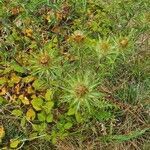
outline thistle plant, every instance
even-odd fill
[[[30,67],[29,67],[33,75],[38,75],[40,79],[42,77],[43,77],[47,79],[55,79],[59,76],[60,76],[61,73],[60,62],[59,56],[57,55],[55,50],[51,49],[51,50],[47,51],[49,50],[44,50],[43,52],[42,49],[39,53],[33,54],[31,60],[29,60],[30,62]]]
[[[101,58],[110,54],[114,51],[111,50],[113,50],[113,46],[111,45],[110,38],[103,38],[105,39],[99,38],[99,40],[96,45],[96,51],[98,58]]]
[[[0,0],[0,32],[1,36],[0,41],[0,140],[0,149],[69,149],[70,145],[74,149],[101,149],[119,149],[123,147],[126,149],[148,149],[147,145],[149,137],[148,134],[148,122],[150,90],[149,71],[149,27],[150,23],[149,0],[13,0]],[[14,117],[17,120],[13,121]]]
[[[134,40],[136,39],[133,39],[133,35],[136,34],[134,32],[136,31],[132,30],[131,30],[128,35],[121,35],[114,37],[114,45],[118,52],[118,53],[122,53],[122,54],[127,52],[131,52],[133,50],[134,46]]]
[[[74,77],[70,77],[70,79],[65,82],[65,86],[63,87],[64,93],[64,94],[61,101],[66,102],[70,105],[68,106],[75,108],[76,111],[84,110],[88,110],[90,112],[95,107],[100,107],[102,103],[101,98],[102,98],[102,94],[97,90],[98,85],[100,84],[99,79],[95,79],[97,78],[89,73],[84,73],[86,74],[78,74]]]

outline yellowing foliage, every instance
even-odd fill
[[[36,115],[35,111],[31,108],[26,112],[26,116],[27,120],[34,120],[36,116]]]

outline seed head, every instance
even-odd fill
[[[75,89],[76,96],[80,98],[86,95],[84,94],[87,94],[88,90],[88,88],[84,85],[78,85]]]
[[[77,30],[77,31],[74,32],[73,36],[72,36],[74,41],[78,43],[80,43],[84,41],[85,37],[82,31]]]
[[[50,56],[46,55],[42,56],[40,59],[40,63],[45,66],[49,65],[51,63],[51,59]]]

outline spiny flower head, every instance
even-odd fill
[[[82,31],[78,30],[77,30],[73,33],[72,38],[76,43],[80,43],[84,41],[85,37],[84,33]]]
[[[84,96],[84,95],[88,93],[88,89],[84,84],[80,84],[76,86],[75,90],[76,96],[80,98]]]
[[[46,66],[50,66],[53,60],[52,59],[49,55],[44,54],[43,57],[42,55],[39,61],[41,65]]]

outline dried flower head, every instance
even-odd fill
[[[125,36],[119,35],[118,37],[114,37],[114,45],[116,49],[118,54],[120,53],[125,54],[123,53],[128,52],[132,50],[133,50],[134,44],[134,39],[132,38],[134,33],[134,30],[131,30],[129,34],[127,35],[129,36]]]
[[[85,37],[84,33],[82,31],[78,30],[74,32],[72,36],[73,40],[77,43],[80,43],[84,41]]]
[[[45,55],[41,56],[41,57],[39,61],[43,66],[47,66],[51,64],[52,62],[52,57],[51,59],[49,55]]]
[[[88,89],[85,85],[81,84],[82,85],[77,85],[77,87],[75,89],[76,96],[80,98],[84,96],[86,96],[84,95],[88,93]]]

